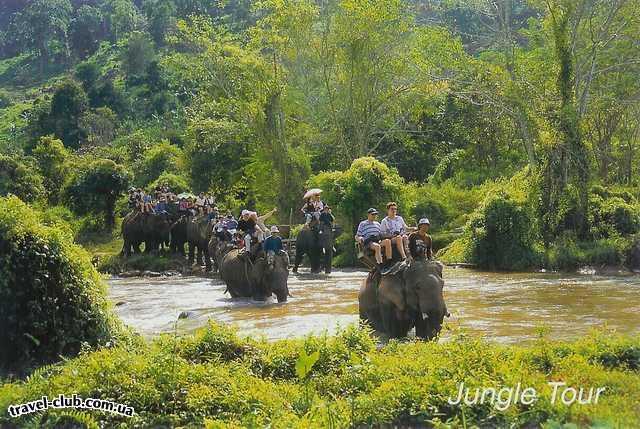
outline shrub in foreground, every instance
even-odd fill
[[[94,346],[107,343],[117,330],[118,323],[110,315],[104,284],[91,264],[85,251],[73,244],[69,229],[44,225],[36,212],[16,197],[0,198],[0,318],[2,325],[0,332],[0,372],[19,370],[35,365],[54,361],[77,354],[84,343]]]
[[[41,397],[74,392],[81,396],[108,399],[134,407],[136,414],[131,418],[91,410],[75,416],[67,412],[63,416],[65,423],[74,418],[86,425],[95,424],[101,427],[244,427],[303,428],[383,426],[456,427],[637,427],[640,423],[637,406],[640,401],[640,339],[622,337],[606,332],[597,332],[571,343],[547,341],[544,337],[525,347],[497,345],[456,333],[450,341],[437,343],[415,341],[391,342],[378,349],[368,330],[350,327],[333,336],[312,336],[307,338],[272,342],[240,337],[231,329],[213,323],[193,335],[182,338],[163,336],[150,343],[133,348],[104,349],[37,372],[25,381],[5,384],[0,390],[0,409]],[[477,387],[512,387],[518,384],[536,389],[539,399],[530,405],[517,404],[498,410],[488,403],[460,407],[449,405],[448,398],[456,396],[460,382],[473,389]],[[605,387],[605,392],[598,402],[591,405],[570,405],[551,401],[550,381],[564,381],[570,386]],[[50,410],[33,418],[35,427],[42,421],[56,421],[62,413],[58,410]],[[6,415],[0,415],[0,424],[22,425],[29,417],[13,420]]]

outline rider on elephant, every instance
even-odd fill
[[[421,218],[418,223],[418,230],[410,234],[409,239],[409,248],[411,255],[414,260],[423,259],[431,260],[433,258],[432,239],[430,235],[428,235],[428,230],[430,226],[430,221],[426,218]]]
[[[374,253],[378,269],[381,269],[383,262],[381,247],[379,243],[381,236],[381,224],[377,221],[378,211],[374,208],[369,208],[367,212],[367,219],[360,222],[356,233],[355,240],[362,245],[364,249],[371,249]]]
[[[316,192],[307,198],[301,210],[305,217],[305,221],[304,228],[308,229],[312,226],[312,222],[315,221],[314,224],[318,223],[320,215],[323,210],[325,205],[323,201],[321,201],[319,192]]]
[[[332,213],[331,210],[330,206],[325,204],[319,218],[320,223],[332,229],[335,218]]]
[[[404,247],[407,240],[407,231],[408,227],[402,217],[397,214],[398,208],[396,202],[389,202],[387,205],[387,215],[381,222],[381,231],[383,239],[381,243],[382,246],[385,250],[385,256],[391,260],[392,254],[392,245],[395,245],[402,260],[406,260],[406,256]]]
[[[267,261],[269,265],[272,265],[276,253],[280,251],[284,250],[283,242],[279,235],[279,231],[278,227],[274,225],[270,230],[271,234],[263,243],[263,249],[267,256]]]

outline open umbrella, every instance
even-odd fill
[[[321,189],[317,188],[312,188],[314,189],[310,189],[304,194],[303,199],[305,200],[309,198],[314,195],[319,194],[323,192]]]
[[[196,197],[194,195],[190,193],[185,192],[177,195],[178,200],[179,199],[185,198],[187,199]]]

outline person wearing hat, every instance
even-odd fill
[[[430,226],[430,221],[426,218],[421,218],[418,223],[418,230],[409,235],[409,248],[411,256],[414,260],[421,259],[431,260],[433,255],[432,246],[432,239],[430,235],[428,235],[428,230]]]
[[[252,238],[256,232],[256,219],[252,216],[252,212],[244,208],[241,213],[241,217],[238,223],[238,229],[242,231],[243,233],[245,247],[245,251],[249,252],[251,248],[251,244]]]
[[[267,263],[272,264],[274,257],[276,253],[283,250],[284,248],[282,240],[280,236],[278,227],[274,225],[275,226],[271,226],[270,231],[271,235],[264,240],[263,245],[263,249],[267,256]]]
[[[331,211],[331,210],[330,206],[325,204],[319,218],[321,224],[323,224],[328,227],[332,229],[335,219]]]
[[[366,249],[370,249],[374,251],[376,262],[380,268],[383,262],[382,257],[381,247],[379,243],[381,234],[381,224],[377,221],[378,211],[374,208],[369,208],[367,212],[367,218],[359,223],[355,239]]]

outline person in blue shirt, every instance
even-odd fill
[[[166,201],[165,197],[161,197],[154,209],[156,214],[167,214],[168,207]]]
[[[359,225],[356,233],[355,240],[362,245],[364,249],[369,249],[373,250],[378,267],[381,267],[383,263],[381,248],[379,242],[381,238],[381,225],[377,220],[378,212],[374,207],[367,210],[367,219],[363,220]]]
[[[284,248],[282,240],[280,236],[278,227],[274,225],[270,229],[271,235],[267,238],[266,238],[262,244],[265,252],[267,256],[267,262],[272,265],[274,257],[276,253],[283,250]]]

